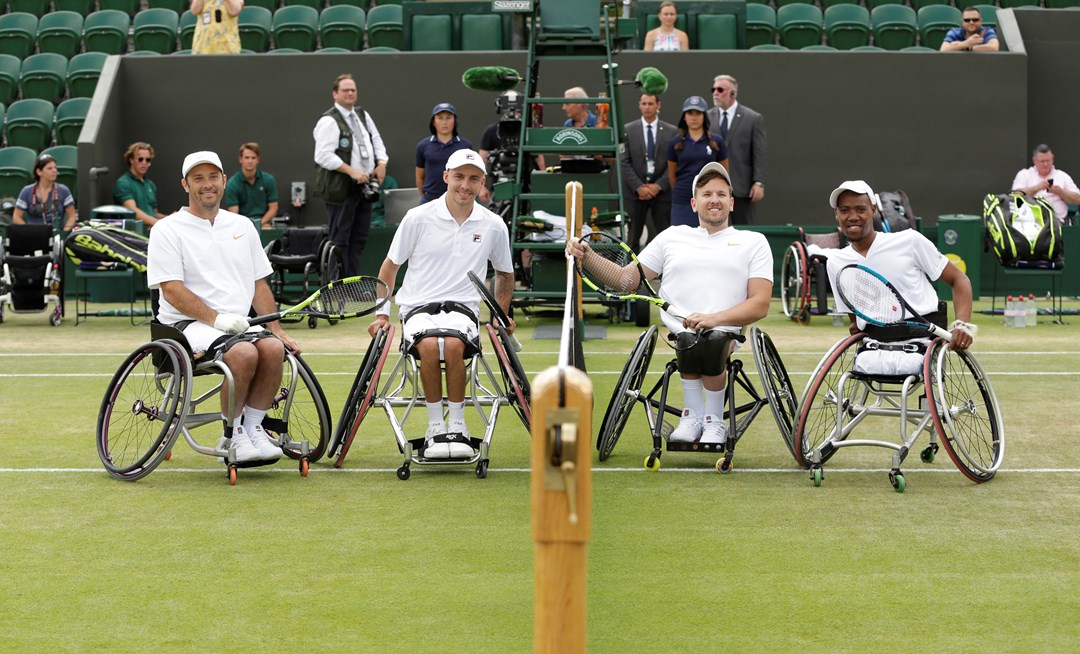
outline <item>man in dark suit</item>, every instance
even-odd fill
[[[671,190],[667,172],[667,155],[669,142],[678,131],[674,125],[657,119],[660,105],[657,95],[642,94],[639,101],[640,119],[625,124],[626,146],[620,157],[623,194],[630,224],[629,245],[636,251],[640,250],[643,230],[650,212],[649,233],[651,238],[670,225],[671,201]]]
[[[740,103],[736,99],[738,84],[735,78],[729,75],[717,75],[712,87],[714,107],[707,112],[712,132],[719,134],[727,143],[735,204],[731,216],[731,224],[736,225],[749,225],[754,223],[755,204],[765,198],[764,181],[766,172],[767,148],[764,120],[761,114]]]

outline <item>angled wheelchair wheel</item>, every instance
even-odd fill
[[[807,276],[807,266],[806,247],[800,242],[794,242],[786,249],[782,262],[780,291],[782,306],[785,316],[793,320],[798,320],[803,304],[804,288],[808,283]]]
[[[655,347],[658,331],[657,326],[652,326],[640,336],[633,349],[616,384],[615,389],[607,408],[598,433],[597,446],[600,461],[606,460],[614,449],[636,402]]]
[[[935,427],[945,450],[958,469],[973,482],[984,482],[992,479],[1002,462],[1005,450],[1005,440],[1002,420],[997,399],[984,370],[972,354],[965,350],[950,350],[945,341],[938,339],[933,343],[924,363],[924,375],[927,397],[933,399],[929,406]]]
[[[772,340],[765,332],[754,326],[751,330],[751,339],[755,364],[780,433],[790,453],[795,456],[793,434],[798,414],[798,408],[796,396],[786,369]]]
[[[523,423],[527,431],[531,431],[531,386],[518,357],[512,346],[509,335],[502,326],[494,326],[489,323],[487,326],[488,334],[496,353],[504,385],[504,391],[512,407]]]
[[[327,400],[314,374],[306,362],[298,355],[287,357],[282,382],[267,415],[266,428],[280,437],[287,435],[289,440],[297,444],[307,441],[308,453],[289,447],[282,448],[285,454],[294,460],[318,461],[325,453],[331,434],[331,420]],[[290,388],[292,361],[296,364],[297,377],[295,387]]]
[[[860,333],[846,338],[834,345],[818,364],[798,405],[799,410],[794,432],[793,451],[796,461],[804,468],[810,467],[809,454],[830,440],[836,441],[843,440],[845,434],[837,434],[837,414],[850,399],[839,397],[839,382],[842,376],[853,368],[858,343],[866,336]],[[821,463],[827,461],[835,450],[828,449],[821,452]]]
[[[162,340],[144,344],[128,355],[109,383],[100,407],[96,429],[96,441],[99,457],[108,473],[116,479],[134,481],[147,475],[165,459],[177,437],[190,401],[191,387],[190,363],[182,347],[174,341]]]
[[[385,363],[395,331],[394,325],[390,325],[386,328],[379,330],[369,345],[354,381],[334,434],[329,457],[335,457],[334,466],[340,468],[343,464],[357,432],[373,403],[383,367]]]

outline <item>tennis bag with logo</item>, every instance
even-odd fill
[[[907,195],[903,190],[885,191],[877,193],[880,205],[880,212],[874,216],[875,231],[884,232],[897,232],[912,228],[916,218]]]
[[[114,267],[116,263],[124,264],[142,273],[146,271],[147,264],[148,238],[137,233],[104,223],[92,221],[78,225],[65,240],[65,250],[67,255],[75,265],[83,267],[96,267],[105,268]]]
[[[1032,262],[1058,262],[1064,257],[1061,225],[1056,218],[1052,207],[1042,198],[1030,198],[1018,193],[996,195],[988,194],[983,201],[983,216],[986,227],[986,239],[1001,265],[1012,265],[1019,261]]]

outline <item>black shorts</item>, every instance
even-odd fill
[[[698,342],[688,347],[677,351],[677,360],[679,371],[685,373],[709,376],[718,376],[724,372],[731,349],[731,341],[737,337],[733,333],[717,330],[712,330],[703,333],[699,336],[693,332],[683,332],[674,336],[679,348],[686,346],[696,338]]]

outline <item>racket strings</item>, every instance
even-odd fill
[[[590,246],[583,260],[577,263],[581,277],[591,282],[593,286],[607,293],[618,295],[635,292],[640,282],[640,276],[637,272],[636,267],[629,270],[625,268],[632,260],[631,255],[620,242],[601,233],[596,233],[582,240]]]
[[[876,321],[888,324],[900,321],[904,318],[904,308],[891,290],[875,276],[857,268],[843,269],[837,282],[847,303],[854,309]]]
[[[387,295],[387,288],[381,281],[376,278],[365,277],[354,280],[348,280],[333,284],[323,289],[310,305],[312,310],[329,315],[348,315],[368,312],[385,302]]]

